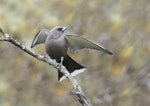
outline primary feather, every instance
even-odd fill
[[[45,29],[41,29],[36,35],[34,38],[33,42],[32,40],[31,48],[32,48],[38,44],[43,43],[45,43],[45,41],[50,31],[51,30]]]
[[[104,48],[104,47],[91,41],[84,38],[80,36],[76,35],[66,35],[65,38],[67,41],[69,45],[69,49],[73,51],[75,51],[85,48],[93,49],[97,50],[102,51],[105,53],[110,54],[108,55],[112,55],[112,53]]]

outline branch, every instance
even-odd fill
[[[13,37],[6,33],[0,28],[0,34],[1,32],[3,36],[0,38],[0,41],[4,41],[9,42],[13,44],[28,54],[32,56],[40,61],[42,61],[54,67],[54,68],[58,69],[58,63],[57,63],[51,59],[47,56],[43,56],[39,54],[37,54],[31,51],[22,44],[15,39]],[[66,69],[64,66],[61,71],[72,84],[74,89],[73,88],[73,92],[76,96],[78,100],[81,104],[83,106],[92,106],[88,101],[85,95],[84,95],[80,86],[77,82]]]

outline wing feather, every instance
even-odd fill
[[[93,49],[97,50],[102,51],[105,53],[110,54],[108,55],[112,55],[112,53],[104,48],[104,47],[100,45],[95,43],[95,42],[88,40],[80,36],[76,35],[66,35],[65,38],[67,41],[69,45],[69,49],[73,51],[75,51],[86,48]]]
[[[32,48],[38,44],[43,43],[45,43],[45,41],[50,31],[51,30],[45,29],[41,29],[36,35],[34,38],[33,42],[32,40],[31,48]]]

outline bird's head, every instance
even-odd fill
[[[50,33],[51,31],[51,36],[55,37],[59,37],[63,35],[64,31],[67,30],[67,27],[60,26],[56,26],[58,27],[53,27],[55,28],[51,29]]]
[[[38,32],[34,38],[33,42],[32,40],[31,48],[32,48],[36,45],[38,44],[45,43],[45,42],[47,38],[47,37],[51,39],[51,38],[54,39],[61,37],[63,35],[65,34],[63,34],[66,29],[67,31],[67,27],[59,26],[55,27],[54,28],[50,30],[46,29],[43,29]]]
[[[63,32],[68,29],[66,28],[68,27],[58,26],[52,29],[53,31],[53,29],[59,32],[65,33]]]

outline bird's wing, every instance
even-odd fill
[[[45,43],[45,41],[50,31],[51,30],[45,29],[41,29],[36,35],[34,38],[33,42],[32,40],[31,48],[32,48],[38,44],[43,43]]]
[[[65,39],[66,39],[69,45],[69,49],[73,51],[79,50],[85,48],[93,49],[103,51],[103,52],[108,54],[111,55],[112,55],[112,53],[104,48],[104,47],[91,41],[84,38],[80,36],[76,35],[72,35],[74,34],[70,35],[65,35]]]

